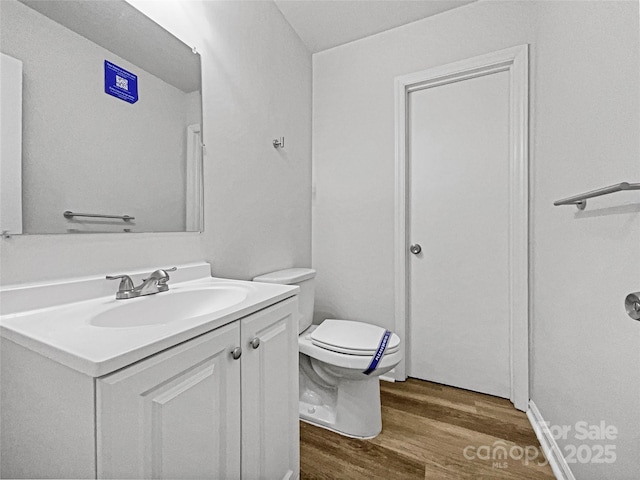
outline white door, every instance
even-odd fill
[[[298,324],[293,312],[298,312],[296,297],[241,320],[243,354],[242,359],[242,476],[246,479],[296,479],[299,474],[298,365]]]
[[[421,245],[422,253],[409,255],[410,308],[408,376],[508,398],[511,392],[510,367],[509,272],[509,111],[510,79],[508,70],[409,92],[408,134],[409,172],[409,241]]]
[[[240,479],[240,361],[232,358],[229,352],[240,344],[240,328],[236,322],[97,380],[97,416],[98,478],[193,479]]]
[[[22,234],[22,128],[23,74],[22,61],[7,55],[0,53],[0,103],[2,107],[0,111],[0,158],[2,159],[0,181],[0,231],[12,234]]]

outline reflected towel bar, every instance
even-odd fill
[[[632,190],[640,190],[640,183],[633,183],[623,182],[618,184],[613,185],[581,194],[570,197],[554,202],[554,206],[567,205],[576,205],[579,210],[584,210],[586,206],[586,200],[590,198],[601,196],[621,191]]]
[[[64,217],[70,219],[74,217],[95,217],[100,218],[121,219],[127,222],[136,218],[128,215],[118,216],[120,215],[105,215],[101,214],[79,213],[75,213],[70,211],[66,211],[62,213]]]

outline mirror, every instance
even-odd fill
[[[200,55],[129,4],[121,0],[84,1],[80,0],[3,0],[0,4],[1,91],[2,95],[0,189],[0,230],[9,234],[161,232],[202,231],[202,116]]]

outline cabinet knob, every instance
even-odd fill
[[[259,347],[260,343],[260,339],[257,337],[256,337],[250,341],[250,344],[253,349],[257,349]]]
[[[240,358],[242,354],[242,350],[241,347],[235,347],[231,352],[231,354],[234,360],[236,360]]]

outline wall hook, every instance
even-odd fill
[[[273,144],[274,148],[284,148],[285,144],[284,141],[285,141],[284,137],[279,138],[281,139],[275,139],[273,140]]]

